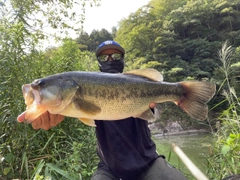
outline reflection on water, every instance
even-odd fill
[[[158,137],[155,140],[156,143],[158,148],[157,149],[159,153],[165,155],[167,160],[168,160],[169,156],[170,156],[169,162],[174,166],[178,168],[180,167],[183,171],[189,173],[189,172],[185,166],[174,152],[173,153],[172,147],[172,143],[173,143],[179,146],[182,150],[192,161],[201,171],[205,173],[206,169],[206,165],[207,163],[206,158],[208,157],[211,150],[211,144],[212,146],[214,140],[211,134],[196,134],[192,135],[182,135],[174,136]]]

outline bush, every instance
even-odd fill
[[[0,70],[1,74],[0,79],[0,168],[0,179],[45,179],[49,178],[54,179],[88,179],[92,174],[97,165],[96,148],[96,142],[93,128],[87,127],[76,119],[66,118],[63,123],[48,131],[41,130],[35,131],[30,125],[22,123],[21,124],[16,121],[18,115],[25,110],[25,105],[21,89],[21,85],[32,82],[35,79],[59,72],[75,70],[91,70],[96,69],[97,63],[93,57],[93,53],[85,52],[80,52],[75,42],[68,39],[64,40],[63,48],[59,48],[54,51],[51,51],[48,57],[45,52],[40,52],[35,49],[35,42],[28,39],[27,44],[24,38],[24,26],[20,23],[13,24],[0,36],[0,42],[1,46],[0,53]],[[70,54],[65,53],[71,48]],[[7,22],[1,20],[1,25]],[[5,27],[11,24],[6,24],[0,27]]]

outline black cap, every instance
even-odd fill
[[[114,49],[118,50],[123,54],[125,54],[125,50],[116,42],[112,40],[107,40],[100,44],[96,52],[96,56],[98,57],[104,50],[110,49]]]

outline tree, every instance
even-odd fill
[[[46,26],[50,25],[53,29],[58,29],[63,32],[70,29],[78,31],[81,29],[82,24],[84,21],[84,15],[86,3],[90,4],[92,6],[98,3],[98,0],[82,1],[80,2],[77,0],[60,1],[46,0],[41,1],[37,0],[22,1],[16,0],[12,0],[10,5],[13,10],[16,17],[14,18],[18,21],[21,22],[25,25],[26,29],[29,33],[38,33],[42,36],[47,32],[42,32],[42,29]],[[81,9],[81,11],[78,10]]]
[[[108,40],[112,40],[113,38],[112,34],[110,33],[105,29],[101,29],[100,31],[96,30],[93,30],[88,36],[88,33],[84,32],[82,32],[76,40],[76,41],[79,45],[79,48],[82,50],[87,50],[93,52],[94,50],[94,53],[101,42]]]
[[[104,41],[108,40],[112,40],[113,38],[111,34],[112,33],[110,33],[105,29],[101,29],[100,31],[96,30],[93,30],[90,35],[90,39],[91,43],[89,47],[89,51],[96,51],[96,50],[100,43],[102,43]]]
[[[81,32],[79,36],[76,40],[77,44],[79,45],[79,49],[82,50],[89,50],[89,46],[91,43],[90,38],[87,32]]]
[[[128,63],[145,58],[144,64],[154,60],[161,64],[154,67],[165,72],[165,76],[168,76],[169,80],[172,68],[183,68],[185,71],[180,78],[184,79],[189,76],[196,79],[209,78],[213,77],[215,69],[220,63],[217,57],[217,51],[221,46],[222,42],[227,39],[236,46],[239,46],[239,17],[239,2],[235,0],[231,1],[221,1],[217,0],[213,1],[208,0],[206,1],[197,0],[193,1],[171,1],[161,0],[161,1],[151,0],[149,4],[141,8],[136,12],[131,14],[128,18],[124,19],[120,22],[120,26],[115,39],[126,49],[127,53],[126,59]]]
[[[72,0],[66,1],[57,1],[47,0],[41,1],[37,0],[23,1],[14,0],[12,1],[0,1],[0,8],[0,70],[1,74],[0,81],[0,157],[1,161],[0,172],[0,179],[46,179],[50,178],[59,179],[73,179],[81,176],[85,179],[90,177],[96,165],[94,137],[94,131],[90,129],[70,118],[68,119],[55,129],[46,132],[41,130],[37,131],[33,130],[29,124],[19,123],[16,121],[17,115],[25,109],[21,88],[23,84],[30,83],[35,79],[48,75],[57,71],[69,70],[75,67],[71,62],[79,60],[84,63],[77,65],[82,68],[90,68],[98,67],[92,61],[92,54],[88,52],[80,52],[77,46],[73,42],[66,40],[64,44],[64,49],[58,50],[70,57],[63,56],[62,60],[59,56],[55,63],[46,60],[54,59],[52,51],[57,51],[57,49],[48,50],[47,57],[38,47],[41,40],[48,36],[40,29],[48,24],[55,28],[59,28],[63,30],[67,28],[71,28],[71,24],[69,24],[65,21],[68,16],[70,19],[79,18],[74,14],[67,10],[79,1]],[[83,154],[87,151],[91,158],[91,163],[88,163],[88,167],[84,166],[89,160],[87,155],[83,157],[72,167],[73,162],[68,157],[76,152],[73,143]],[[68,69],[61,69],[64,62]],[[85,1],[81,1],[84,7]],[[76,169],[81,169],[77,173]],[[67,173],[66,169],[70,170]],[[38,17],[39,14],[43,16]]]

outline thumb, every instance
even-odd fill
[[[26,111],[22,112],[17,118],[17,121],[20,122],[20,123],[25,121],[25,115]]]

